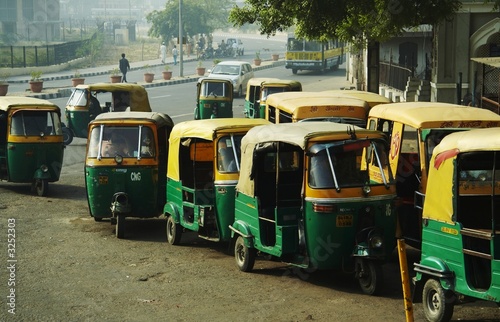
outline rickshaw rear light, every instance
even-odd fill
[[[46,173],[47,171],[48,173],[48,167],[46,165],[42,165],[40,168],[42,172]]]
[[[330,204],[323,204],[313,203],[313,210],[314,212],[329,213],[336,211],[336,207],[334,205]]]

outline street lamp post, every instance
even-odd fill
[[[179,76],[182,77],[183,77],[183,39],[182,20],[182,0],[179,0],[179,48],[180,46],[179,55]]]

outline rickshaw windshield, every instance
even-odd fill
[[[71,95],[67,103],[67,105],[72,106],[86,106],[87,104],[87,97],[86,93],[87,91],[83,89],[75,89]]]
[[[224,136],[219,139],[218,144],[218,155],[217,162],[218,168],[221,173],[232,173],[240,171],[241,153],[241,142],[243,135],[233,135]]]
[[[62,130],[59,116],[56,112],[40,110],[21,110],[14,113],[12,117],[10,132],[10,135],[17,136],[49,136],[62,135]]]
[[[440,143],[443,138],[449,134],[459,131],[462,131],[466,129],[449,128],[451,129],[422,129],[422,138],[425,142],[426,160],[427,168],[429,168],[429,163],[432,156],[432,153],[435,147]]]
[[[386,150],[383,142],[364,140],[329,143],[319,143],[312,146],[308,149],[309,161],[309,185],[313,188],[333,188],[338,189],[344,187],[352,187],[368,185],[387,184],[391,179],[387,177],[388,163]],[[370,173],[365,164],[372,164],[377,172],[377,177],[386,178],[383,181],[370,179]],[[370,158],[363,162],[363,156]]]
[[[201,92],[201,96],[205,96],[206,97],[210,96],[219,97],[230,97],[230,92],[229,87],[227,83],[217,82],[204,82],[202,86]]]
[[[265,101],[269,95],[276,93],[281,93],[286,91],[286,87],[265,87],[262,89],[261,100],[264,101]]]
[[[153,131],[149,127],[141,125],[124,127],[125,126],[106,126],[102,125],[99,127],[94,127],[91,132],[87,157],[92,158],[114,158],[117,154],[123,157],[146,158],[154,158],[156,154]]]

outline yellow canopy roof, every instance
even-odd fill
[[[411,126],[415,128],[426,128],[447,127],[466,128],[487,127],[500,126],[500,115],[488,110],[477,108],[447,103],[431,102],[404,102],[400,103],[381,104],[372,108],[369,113],[369,118],[377,118],[397,121]]]
[[[491,66],[496,68],[500,68],[500,57],[480,57],[478,58],[471,58],[471,60],[476,61],[476,62]]]
[[[29,97],[15,96],[4,96],[0,98],[0,110],[7,111],[12,108],[20,107],[37,108],[35,107],[51,108],[58,111],[60,114],[60,108],[55,104],[47,100],[43,99]]]
[[[129,83],[95,83],[93,84],[84,84],[75,86],[78,89],[85,89],[90,91],[101,92],[108,92],[112,93],[119,92],[126,92],[130,93],[130,110],[134,111],[151,112],[151,109],[146,89],[141,85]]]
[[[218,136],[230,133],[245,133],[254,126],[270,124],[267,120],[261,119],[235,118],[221,118],[217,119],[208,119],[187,121],[176,124],[173,128],[169,140],[169,152],[167,174],[168,177],[174,180],[179,180],[179,153],[181,140],[185,138],[197,138],[212,141]]]
[[[346,97],[350,97],[360,99],[367,102],[370,107],[380,104],[384,104],[391,103],[390,99],[382,95],[370,92],[355,90],[328,90],[324,92],[333,94]]]

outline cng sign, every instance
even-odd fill
[[[130,177],[131,181],[141,181],[141,173],[139,172],[131,172]]]

